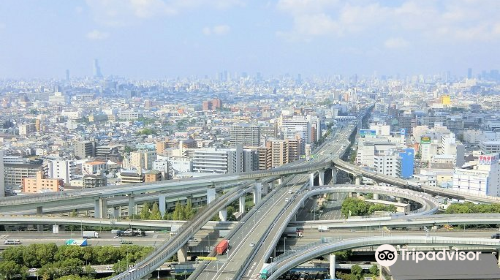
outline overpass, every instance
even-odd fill
[[[415,183],[406,180],[385,175],[366,170],[357,166],[335,158],[332,162],[335,167],[341,170],[356,176],[361,176],[369,178],[375,181],[400,187],[442,196],[456,198],[463,200],[467,200],[486,203],[500,203],[500,197],[496,197],[469,193],[459,191],[424,185],[420,186]]]
[[[4,215],[0,217],[0,223],[5,225],[12,224],[39,224],[62,225],[81,225],[97,227],[103,226],[107,226],[125,228],[134,227],[156,229],[164,229],[171,228],[172,225],[181,226],[186,223],[183,221],[153,220],[148,221],[136,220],[103,219],[80,217],[61,217],[39,216],[26,216]],[[347,192],[356,193],[368,193],[381,194],[399,197],[418,202],[422,207],[406,216],[407,217],[419,215],[424,215],[434,213],[438,208],[439,204],[433,197],[418,192],[388,187],[360,186],[352,185],[340,185],[330,186],[326,185],[321,187],[315,187],[312,191],[304,190],[304,195],[294,203],[299,206],[296,211],[304,205],[306,199],[312,196],[327,193],[343,193]],[[210,222],[203,228],[227,228],[228,224],[221,222]],[[247,190],[252,188],[247,186]]]
[[[373,237],[339,240],[324,238],[322,241],[305,246],[300,250],[290,250],[286,253],[275,258],[273,262],[266,268],[270,275],[266,278],[271,280],[276,279],[289,270],[299,265],[312,259],[332,253],[337,251],[353,249],[365,247],[372,247],[379,246],[383,244],[387,244],[403,246],[408,245],[441,246],[460,248],[475,247],[485,247],[500,250],[500,240],[491,239],[471,238],[443,237],[439,236],[425,237],[427,236],[377,236]],[[252,279],[257,279],[258,275],[254,275]]]

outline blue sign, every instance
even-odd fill
[[[405,135],[406,133],[406,131],[403,127],[400,131],[401,136],[402,135]]]

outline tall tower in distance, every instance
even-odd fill
[[[70,71],[68,68],[66,71],[66,81],[69,81],[70,79]]]
[[[99,64],[98,59],[94,59],[93,74],[94,78],[103,78]]]

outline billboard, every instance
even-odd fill
[[[360,136],[361,138],[370,137],[375,138],[376,136],[376,130],[368,129],[360,129]]]
[[[422,144],[430,144],[431,142],[431,138],[428,136],[422,136],[420,142]]]
[[[479,165],[489,165],[498,164],[498,160],[499,160],[498,154],[494,154],[492,155],[483,155],[479,156]]]

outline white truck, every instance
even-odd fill
[[[99,238],[99,233],[95,231],[83,231],[82,233],[82,237],[85,238]]]

